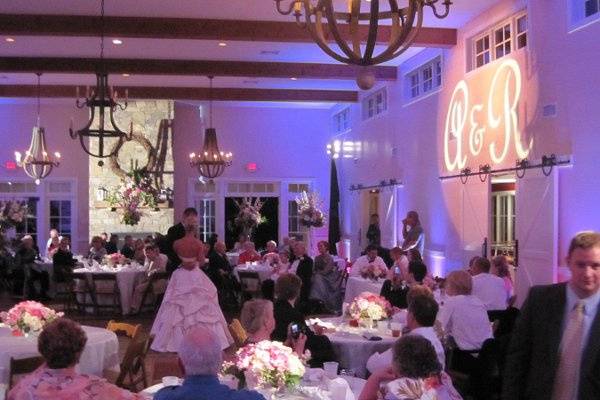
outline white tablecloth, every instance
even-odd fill
[[[123,268],[100,270],[95,270],[91,271],[85,268],[75,269],[74,272],[89,274],[88,280],[91,284],[91,274],[98,273],[115,273],[117,277],[117,284],[119,288],[122,311],[123,315],[129,314],[131,307],[131,303],[135,286],[140,282],[146,273],[146,271],[141,268],[131,267],[121,267]],[[111,301],[103,298],[107,296],[101,296],[99,301],[102,305],[102,301]]]
[[[83,326],[88,339],[86,345],[80,358],[79,369],[80,373],[92,374],[101,377],[104,369],[119,371],[118,347],[119,347],[117,336],[114,333],[102,328]],[[13,337],[10,329],[4,327],[0,329],[0,384],[8,384],[10,364],[10,358],[25,358],[39,355],[37,348],[37,337]]]
[[[344,298],[344,302],[349,303],[358,295],[363,292],[371,292],[376,294],[380,294],[383,285],[384,279],[379,279],[378,281],[374,281],[360,277],[349,277],[346,284],[345,294]]]
[[[239,265],[234,268],[233,271],[234,276],[239,280],[238,272],[241,271],[257,272],[261,281],[262,282],[270,278],[273,273],[271,266],[265,264],[261,264],[246,266],[244,263],[243,265]]]
[[[366,364],[369,357],[376,352],[383,352],[390,348],[397,339],[392,336],[387,321],[379,322],[378,327],[374,329],[358,328],[348,326],[347,321],[343,321],[339,318],[327,318],[322,321],[333,323],[336,327],[337,331],[326,333],[331,342],[338,361],[341,368],[354,370],[356,376],[363,378],[367,376]],[[364,332],[381,337],[383,340],[374,341],[366,339],[363,335]]]

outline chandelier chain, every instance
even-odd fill
[[[100,59],[101,65],[103,68],[104,52],[104,44],[105,28],[104,24],[105,10],[105,0],[101,0],[101,17],[100,21],[101,27],[101,31],[100,52]]]
[[[209,76],[209,123],[209,127],[212,128],[213,126],[213,100],[212,96],[213,88],[213,82],[214,76]]]
[[[41,100],[40,102],[41,94],[41,74],[39,71],[37,74],[36,72],[37,78],[37,122],[36,124],[39,128],[40,124],[40,120]]]

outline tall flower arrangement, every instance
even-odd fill
[[[235,225],[241,229],[246,234],[248,234],[260,224],[265,222],[266,218],[261,215],[260,211],[264,203],[260,201],[258,197],[253,200],[249,197],[245,197],[239,202],[235,202],[239,211],[234,221]]]
[[[118,209],[122,214],[122,222],[127,225],[137,225],[143,215],[141,207],[155,208],[157,204],[157,198],[158,194],[156,190],[152,185],[152,181],[147,172],[143,169],[139,169],[127,174],[121,185],[108,195],[107,200],[113,209]]]
[[[7,200],[5,201],[0,201],[0,229],[5,230],[10,228],[21,222],[26,218],[28,209],[27,203],[25,201],[13,200]]]
[[[323,227],[325,220],[325,216],[322,210],[322,203],[317,192],[308,192],[303,191],[301,195],[296,200],[298,207],[298,213],[300,217],[300,223],[305,226],[310,227]]]

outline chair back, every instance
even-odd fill
[[[251,294],[256,294],[260,292],[261,284],[259,273],[255,271],[238,271],[238,274],[242,291]]]
[[[15,377],[21,375],[32,373],[34,371],[43,364],[45,360],[40,356],[36,356],[34,357],[25,358],[19,359],[15,359],[11,357],[10,361],[9,384],[9,390],[13,387],[15,383]]]
[[[228,326],[230,332],[233,338],[235,343],[238,348],[243,347],[246,342],[248,338],[247,332],[245,330],[238,319],[233,319],[231,323]]]
[[[146,356],[148,352],[154,337],[151,334],[150,336],[138,329],[136,334],[130,341],[120,366],[120,373],[116,380],[115,384],[120,387],[124,388],[133,392],[137,392],[142,389],[148,387],[148,382],[146,374],[145,365]]]
[[[107,325],[106,329],[115,333],[121,332],[125,333],[127,337],[131,338],[135,337],[138,332],[139,332],[141,328],[141,324],[135,324],[135,325],[127,323],[119,322],[112,320],[110,320]]]

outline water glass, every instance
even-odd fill
[[[339,365],[338,362],[324,362],[323,364],[323,368],[326,376],[330,379],[335,379],[337,376],[338,369]]]

